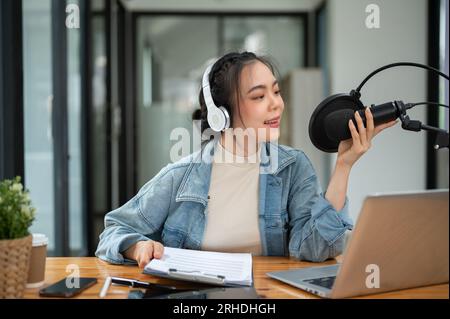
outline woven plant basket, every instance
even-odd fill
[[[0,298],[21,298],[23,294],[26,285],[32,245],[32,235],[18,239],[6,240],[0,240]]]

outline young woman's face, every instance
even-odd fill
[[[257,141],[264,141],[277,140],[280,134],[279,129],[281,117],[284,109],[284,103],[280,93],[278,82],[268,67],[259,61],[247,65],[243,68],[240,77],[240,92],[239,101],[240,117],[238,108],[234,110],[233,123],[233,128],[254,129],[257,135]]]

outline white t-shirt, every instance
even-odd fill
[[[212,166],[208,205],[204,237],[202,243],[202,250],[229,252],[251,253],[255,255],[261,255],[262,251],[258,219],[258,201],[260,158],[260,147],[258,152],[248,157],[237,156],[225,149],[219,142],[215,151]]]

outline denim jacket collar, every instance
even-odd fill
[[[206,206],[208,201],[208,195],[211,176],[212,163],[216,144],[219,139],[213,139],[205,144],[200,150],[192,154],[192,161],[187,169],[176,195],[176,201],[191,201],[198,202]],[[296,157],[285,150],[276,144],[268,142],[264,142],[261,146],[261,161],[260,165],[261,169],[267,168],[267,173],[276,176],[282,170],[291,164],[295,162]]]

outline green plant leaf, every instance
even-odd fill
[[[0,240],[5,239],[12,239],[21,238],[30,234],[28,230],[35,218],[35,209],[32,205],[29,195],[29,191],[24,188],[21,182],[21,178],[18,176],[13,179],[7,179],[0,182]]]

